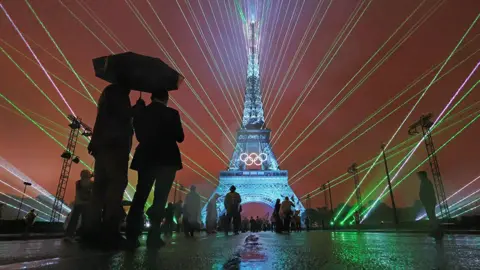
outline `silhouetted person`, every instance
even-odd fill
[[[167,106],[169,96],[167,91],[158,91],[151,95],[151,102],[146,108],[140,100],[134,108],[134,118],[133,122],[137,139],[140,142],[136,149],[131,165],[131,169],[138,171],[138,180],[135,193],[127,219],[127,238],[131,247],[136,247],[139,245],[138,238],[142,231],[143,227],[141,220],[145,204],[154,183],[155,185],[153,204],[147,213],[151,224],[148,234],[147,242],[147,246],[151,248],[158,248],[165,244],[160,237],[161,232],[160,225],[165,213],[165,205],[167,201],[168,195],[175,178],[177,171],[182,169],[182,163],[179,148],[177,144],[183,142],[184,135],[180,117],[178,111]]]
[[[185,198],[185,202],[183,208],[184,209],[183,216],[184,232],[187,237],[193,237],[195,230],[199,230],[201,226],[200,227],[201,205],[201,200],[200,196],[196,191],[196,186],[192,185],[189,192]]]
[[[296,211],[295,212],[295,221],[296,231],[299,232],[302,230],[301,225],[301,220],[300,211],[298,210]]]
[[[257,216],[255,222],[255,232],[258,232],[262,230],[262,220],[258,217],[260,216]]]
[[[165,211],[165,215],[164,232],[165,235],[171,236],[172,234],[174,223],[174,207],[172,203],[168,203],[168,205]]]
[[[420,181],[420,187],[419,196],[422,203],[424,207],[432,228],[432,232],[431,235],[437,239],[442,238],[443,234],[440,229],[436,215],[435,210],[437,202],[433,185],[428,178],[427,172],[423,171],[418,171],[417,175]]]
[[[277,199],[274,207],[274,211],[273,213],[275,221],[275,230],[277,233],[281,233],[283,229],[283,222],[280,215],[281,203],[280,199]]]
[[[27,237],[33,227],[35,220],[37,216],[34,209],[32,209],[24,216],[25,228],[25,234]]]
[[[84,240],[96,244],[100,243],[116,247],[122,240],[119,230],[119,226],[122,220],[120,208],[124,192],[128,182],[128,168],[129,154],[131,149],[133,132],[131,113],[131,106],[129,97],[130,89],[114,84],[106,87],[99,98],[97,115],[92,137],[88,149],[89,153],[95,158],[94,179],[92,190],[92,198],[90,203],[84,220],[85,230]]]
[[[88,206],[91,199],[92,189],[92,180],[91,182],[92,175],[89,170],[82,170],[80,174],[80,180],[76,181],[75,186],[75,199],[72,211],[70,214],[70,219],[67,226],[66,231],[66,240],[73,240],[76,231],[78,227],[78,223],[81,216],[83,220]]]
[[[228,232],[233,218],[233,220],[234,234],[238,235],[239,231],[240,221],[241,223],[240,208],[241,198],[239,193],[236,192],[236,187],[232,185],[230,188],[230,192],[225,196],[224,205],[226,212],[225,227],[224,225],[225,231],[225,235],[228,235]]]
[[[218,216],[217,211],[217,201],[219,197],[219,194],[215,193],[209,202],[207,208],[206,225],[206,229],[208,234],[214,233],[216,232],[217,220]]]
[[[292,215],[292,207],[294,206],[292,202],[290,201],[288,197],[285,197],[285,200],[281,203],[280,210],[280,215],[283,219],[283,230],[289,232],[290,232],[291,219]]]
[[[250,225],[250,232],[255,232],[256,222],[254,218],[252,217],[254,216],[252,216],[249,221]]]
[[[306,220],[304,220],[307,233],[310,229],[310,219],[307,215],[305,219]],[[323,220],[322,221],[323,223]]]

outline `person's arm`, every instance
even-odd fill
[[[174,134],[175,138],[178,143],[182,143],[184,140],[184,133],[180,116],[178,112],[179,111],[175,111],[175,127]]]

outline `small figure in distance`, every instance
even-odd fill
[[[73,208],[71,212],[68,224],[66,230],[66,236],[64,240],[73,241],[79,224],[78,225],[81,216],[83,220],[86,212],[86,209],[91,199],[92,187],[92,183],[91,179],[93,175],[89,170],[82,170],[80,174],[80,180],[76,181],[75,186],[75,199]]]

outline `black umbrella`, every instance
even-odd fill
[[[177,90],[184,77],[175,70],[171,68],[160,59],[131,52],[124,53],[100,57],[93,59],[93,64],[96,76],[108,82],[122,85],[130,89],[139,91],[152,93],[159,90]]]

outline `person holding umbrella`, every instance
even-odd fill
[[[131,165],[131,169],[138,171],[138,181],[135,194],[127,218],[127,227],[126,234],[129,247],[134,248],[139,246],[138,238],[141,234],[143,225],[141,221],[145,204],[154,183],[155,183],[153,204],[147,212],[151,223],[148,233],[147,247],[155,249],[165,245],[160,236],[161,232],[160,225],[165,213],[165,205],[177,171],[182,169],[182,163],[178,144],[184,141],[184,134],[180,117],[178,111],[167,106],[169,95],[167,91],[155,91],[151,97],[151,103],[146,107],[141,99],[136,105],[133,122],[139,144],[136,149]]]
[[[95,158],[94,179],[92,187],[92,197],[85,215],[85,231],[82,238],[86,242],[95,245],[104,244],[110,247],[118,247],[123,238],[118,230],[122,219],[118,210],[121,206],[124,191],[128,183],[128,168],[129,154],[131,150],[133,133],[131,107],[129,95],[131,90],[120,84],[111,84],[104,89],[99,99],[97,115],[91,140],[87,151]]]
[[[183,141],[180,118],[177,111],[166,107],[168,96],[167,90],[177,90],[184,77],[172,69],[160,59],[131,52],[127,52],[119,54],[99,57],[92,60],[96,77],[111,83],[103,92],[99,100],[97,117],[91,142],[88,148],[90,154],[95,157],[95,177],[90,209],[86,216],[87,240],[101,241],[115,247],[123,240],[118,229],[124,213],[121,204],[123,194],[128,183],[128,162],[133,138],[132,113],[137,121],[136,132],[143,134],[136,137],[140,143],[132,163],[132,168],[139,171],[139,179],[137,189],[136,202],[132,202],[131,211],[134,218],[130,218],[131,224],[139,224],[143,229],[143,207],[147,198],[143,199],[145,191],[149,192],[155,178],[161,179],[165,185],[157,184],[154,205],[160,210],[152,212],[159,212],[163,214],[167,196],[177,169],[181,168],[180,154],[175,141]],[[139,102],[137,109],[132,111],[129,97],[130,89],[152,93],[152,104],[146,107],[144,103]],[[160,222],[158,222],[158,233],[160,233]],[[152,230],[157,230],[157,226],[151,226]]]

